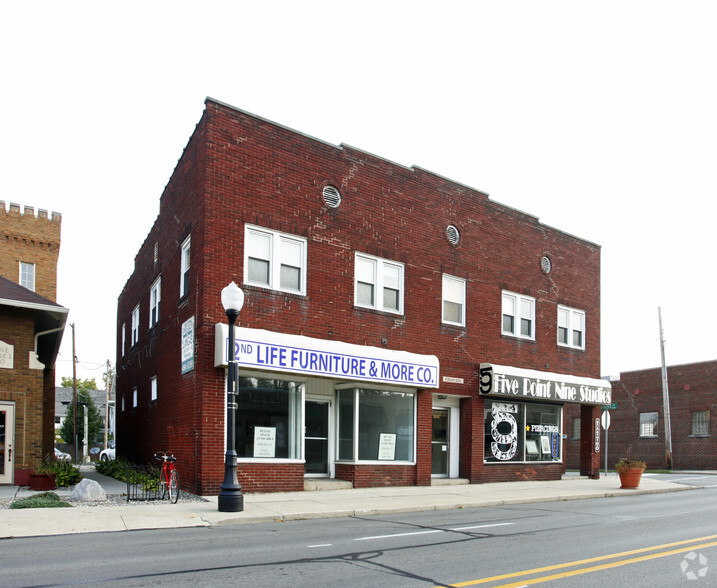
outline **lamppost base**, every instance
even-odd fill
[[[221,490],[218,496],[218,512],[243,512],[243,495],[240,489],[230,489],[228,490]]]

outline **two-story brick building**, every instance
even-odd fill
[[[61,216],[54,212],[49,218],[46,210],[39,210],[36,215],[33,208],[11,203],[7,210],[4,201],[0,201],[0,235],[3,241],[0,251],[0,484],[27,485],[31,471],[38,467],[46,456],[53,455],[54,439],[54,416],[55,362],[64,331],[68,310],[55,302],[57,265],[59,251]]]
[[[236,430],[239,478],[246,492],[302,490],[306,478],[342,479],[358,486],[431,484],[435,478],[463,478],[472,483],[524,479],[556,479],[563,473],[563,405],[578,403],[585,423],[580,470],[593,477],[600,470],[593,423],[610,397],[610,386],[600,379],[600,246],[540,223],[537,218],[493,201],[484,193],[417,167],[405,167],[346,145],[331,145],[209,98],[205,110],[162,195],[158,216],[135,258],[135,268],[119,297],[117,323],[117,451],[134,461],[148,461],[156,450],[169,450],[179,457],[183,487],[204,494],[218,493],[224,469],[228,326],[219,295],[232,280],[243,289],[246,298],[237,323],[234,355],[239,367]]]

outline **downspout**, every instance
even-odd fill
[[[38,353],[38,341],[39,337],[50,334],[60,331],[64,330],[65,326],[63,326],[48,330],[40,332],[35,334],[35,338],[34,349],[35,358],[39,364],[43,362],[39,362]]]

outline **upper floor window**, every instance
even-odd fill
[[[651,412],[649,413],[640,413],[640,424],[639,437],[657,437],[658,413],[656,412]]]
[[[157,399],[157,377],[155,376],[150,379],[150,401],[156,401]]]
[[[402,264],[362,254],[356,253],[355,262],[355,305],[389,312],[403,313],[404,269]]]
[[[502,334],[535,340],[535,298],[524,296],[510,292],[504,291],[502,295]]]
[[[579,349],[585,349],[585,312],[567,307],[558,306],[558,344]]]
[[[189,286],[190,252],[191,238],[189,236],[182,244],[181,248],[180,271],[180,298],[187,295],[189,292]]]
[[[30,263],[20,262],[20,285],[30,290],[35,291],[35,264]]]
[[[138,391],[136,387],[132,389],[132,406],[133,408],[137,407],[138,401]]]
[[[125,353],[126,343],[126,323],[122,322],[121,333],[121,354],[123,357]]]
[[[691,436],[709,436],[709,411],[699,411],[697,412],[692,412],[691,416],[692,422],[692,427]]]
[[[245,276],[243,281],[247,284],[261,286],[276,290],[301,294],[306,294],[306,269],[307,265],[306,240],[302,238],[257,227],[247,225],[245,232]]]
[[[444,274],[442,282],[443,313],[442,318],[443,322],[456,325],[465,326],[466,280],[450,276]]]
[[[161,276],[152,284],[150,291],[150,301],[149,324],[150,329],[159,322],[159,318],[161,295]]]
[[[139,312],[140,308],[138,304],[132,311],[131,326],[131,346],[138,342],[139,332]]]

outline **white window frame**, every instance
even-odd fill
[[[354,299],[356,306],[402,315],[404,311],[404,267],[402,263],[384,259],[356,252],[355,259]],[[373,288],[372,303],[366,303],[359,300],[359,284],[370,284]],[[384,304],[384,295],[386,290],[397,291],[397,309]],[[369,275],[360,272],[359,265],[364,263],[363,267],[370,268]],[[397,272],[396,281],[392,282],[389,272]]]
[[[150,289],[150,298],[149,321],[149,327],[150,329],[156,325],[159,321],[159,316],[161,304],[161,276],[159,276],[152,285]]]
[[[536,303],[535,298],[518,294],[510,291],[502,291],[501,334],[529,340],[535,340],[536,326]],[[510,315],[513,319],[513,331],[506,330],[505,325],[505,317]],[[524,335],[522,327],[523,321],[530,320],[530,333]],[[527,303],[530,307],[527,313],[524,307]]]
[[[691,436],[698,437],[705,437],[709,436],[709,422],[710,412],[706,410],[704,411],[693,411],[691,414]]]
[[[134,345],[138,342],[139,336],[139,324],[140,306],[138,303],[134,309],[133,308],[131,319],[131,342],[130,346]]]
[[[135,386],[132,390],[132,408],[136,408],[138,404],[138,390]]]
[[[150,402],[158,400],[157,399],[158,391],[157,380],[157,376],[154,376],[150,378]]]
[[[245,225],[244,267],[244,284],[262,287],[278,291],[302,295],[306,295],[307,271],[307,239],[251,225]],[[282,286],[281,281],[282,267],[299,268],[299,288]],[[250,278],[250,260],[259,260],[268,263],[268,279],[264,281]],[[252,238],[261,238],[268,239],[268,251],[259,251],[253,248],[250,242]],[[298,246],[298,259],[289,259],[292,249]]]
[[[121,354],[122,358],[125,354],[126,346],[126,323],[124,322],[122,323],[121,332]]]
[[[19,261],[19,281],[20,285],[34,292],[36,285],[36,267],[34,263],[23,262]]]
[[[191,236],[188,236],[182,244],[180,254],[180,286],[179,297],[181,298],[185,296],[189,293],[189,278],[191,247]]]
[[[557,310],[557,342],[558,346],[584,350],[586,337],[586,316],[584,311],[560,305]],[[578,332],[580,336],[580,343],[576,345],[574,338]],[[563,329],[567,340],[561,342],[561,329]]]
[[[465,326],[466,322],[466,280],[443,273],[442,282],[442,322],[448,324],[461,326]],[[460,321],[449,320],[446,316],[446,303],[454,304],[460,306]]]
[[[653,438],[658,436],[658,412],[646,412],[639,414],[640,421],[639,430],[639,437],[644,437]]]

